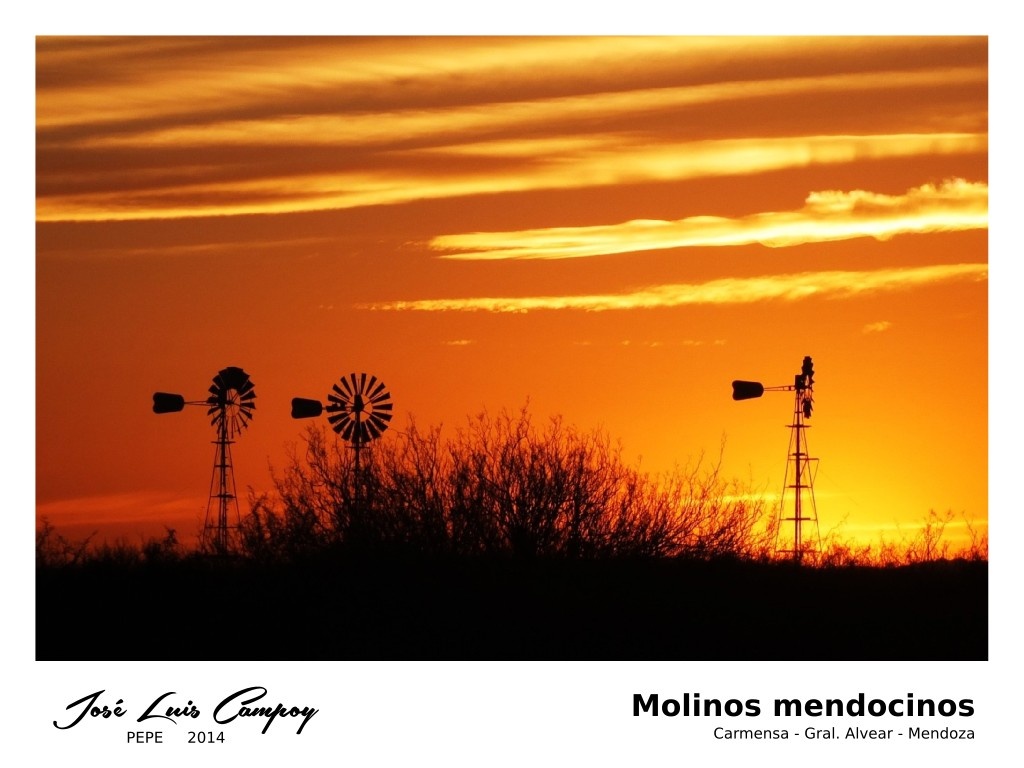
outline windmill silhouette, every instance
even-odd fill
[[[236,487],[231,456],[231,445],[252,420],[256,396],[253,384],[248,374],[241,368],[232,366],[220,370],[214,377],[205,400],[186,401],[181,394],[157,392],[153,396],[153,411],[158,414],[182,411],[186,405],[206,407],[212,426],[216,429],[215,452],[209,497],[203,531],[200,538],[200,547],[202,551],[223,555],[230,551],[229,529],[237,529],[239,518]],[[234,525],[229,525],[230,509],[234,510]]]
[[[328,394],[326,408],[320,400],[301,398],[292,398],[291,417],[297,419],[315,417],[326,412],[331,428],[354,448],[355,501],[357,509],[360,501],[360,453],[365,445],[381,436],[388,427],[393,415],[393,405],[390,392],[382,381],[373,375],[352,373],[341,377]]]
[[[765,391],[793,391],[795,395],[793,422],[787,426],[791,432],[783,490],[776,533],[776,551],[790,554],[795,562],[800,563],[809,549],[804,539],[803,523],[813,524],[813,534],[810,552],[820,551],[820,532],[813,488],[818,459],[809,456],[806,430],[810,427],[804,422],[811,417],[814,404],[813,394],[814,376],[813,362],[811,356],[805,356],[802,363],[801,372],[795,375],[793,384],[766,387],[759,382],[754,381],[736,380],[732,382],[734,400],[743,400],[761,397]],[[790,549],[778,543],[784,522],[793,522],[793,540]],[[787,491],[793,491],[793,517],[785,517]],[[810,504],[809,515],[804,503],[804,493],[807,493]]]

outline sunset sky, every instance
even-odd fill
[[[151,397],[158,389],[201,400],[218,369],[238,365],[251,375],[258,396],[254,421],[233,448],[238,489],[267,490],[307,425],[288,416],[291,397],[323,398],[342,374],[366,371],[387,382],[396,407],[389,440],[410,422],[455,430],[475,413],[528,406],[538,424],[557,414],[584,430],[600,428],[621,441],[626,458],[655,473],[722,454],[722,472],[770,495],[782,490],[792,394],[772,391],[759,400],[732,402],[733,378],[789,385],[807,354],[817,370],[809,452],[820,459],[815,488],[821,531],[867,541],[911,535],[931,510],[967,515],[982,532],[988,521],[989,70],[986,37],[641,37],[37,38],[36,49],[36,512],[71,537],[140,539],[173,526],[184,541],[195,537],[207,505],[215,435],[202,410],[155,416]]]

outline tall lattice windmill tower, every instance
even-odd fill
[[[807,554],[820,552],[820,531],[814,493],[814,481],[818,459],[810,456],[806,431],[810,426],[805,422],[811,417],[814,401],[813,396],[814,374],[812,358],[805,355],[800,373],[795,375],[793,384],[765,387],[760,382],[737,380],[732,382],[734,401],[761,397],[765,391],[793,391],[795,396],[792,422],[788,425],[790,437],[785,476],[776,529],[776,551],[791,556],[794,561],[800,563]],[[792,497],[792,515],[787,517],[787,500]],[[785,523],[792,523],[791,534]]]
[[[237,530],[240,519],[231,451],[231,446],[253,418],[255,390],[249,375],[241,368],[231,366],[218,372],[208,390],[209,396],[204,400],[186,401],[183,395],[159,392],[153,394],[153,411],[158,414],[181,411],[187,405],[205,407],[216,432],[214,462],[204,526],[200,539],[200,551],[224,555],[231,550],[232,531]]]

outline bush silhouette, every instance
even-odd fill
[[[242,552],[253,556],[292,558],[323,547],[338,546],[354,551],[385,549],[431,555],[497,555],[524,558],[542,557],[587,558],[687,556],[707,558],[723,555],[758,556],[766,552],[764,529],[769,515],[764,502],[722,480],[717,466],[704,467],[703,462],[656,478],[625,462],[621,448],[602,431],[582,432],[555,416],[538,428],[525,408],[517,413],[479,414],[446,440],[439,427],[421,431],[413,421],[404,432],[362,447],[359,473],[354,470],[354,451],[321,426],[307,429],[303,453],[293,450],[286,467],[274,476],[275,492],[252,497],[240,538]]]

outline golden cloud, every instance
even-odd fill
[[[664,284],[624,293],[568,296],[480,297],[383,302],[363,306],[367,309],[389,311],[484,311],[502,313],[522,313],[540,310],[568,309],[594,311],[659,308],[714,304],[745,304],[764,301],[794,301],[811,298],[840,299],[887,291],[906,290],[933,284],[955,281],[981,281],[988,278],[987,264],[955,264],[867,271],[831,271],[739,278],[724,278],[696,284]]]
[[[651,147],[636,140],[588,138],[575,151],[484,173],[438,169],[431,172],[398,163],[380,170],[303,174],[245,180],[209,180],[163,188],[55,194],[37,198],[36,221],[164,219],[197,216],[287,213],[396,204],[469,195],[610,186],[629,183],[692,180],[700,178],[755,174],[816,165],[927,155],[981,152],[987,149],[986,134],[915,134],[884,136],[824,136],[704,141]],[[433,240],[435,248],[469,248],[481,235],[452,235]],[[784,239],[815,211],[809,210],[774,236],[769,232],[762,237]],[[604,252],[585,248],[582,255]],[[502,142],[502,153],[507,152],[507,142]],[[475,258],[509,258],[479,255]],[[708,218],[705,227],[716,221]],[[531,233],[543,237],[544,231]]]
[[[747,245],[758,243],[772,248],[861,237],[886,239],[899,234],[988,228],[988,186],[955,178],[938,185],[927,184],[907,191],[904,195],[886,195],[859,190],[811,192],[802,209],[796,211],[759,213],[740,218],[700,216],[673,221],[636,220],[618,224],[586,227],[534,229],[515,232],[476,233],[440,236],[431,241],[432,248],[446,252],[442,258],[474,260],[523,259],[562,259],[667,248]]]

